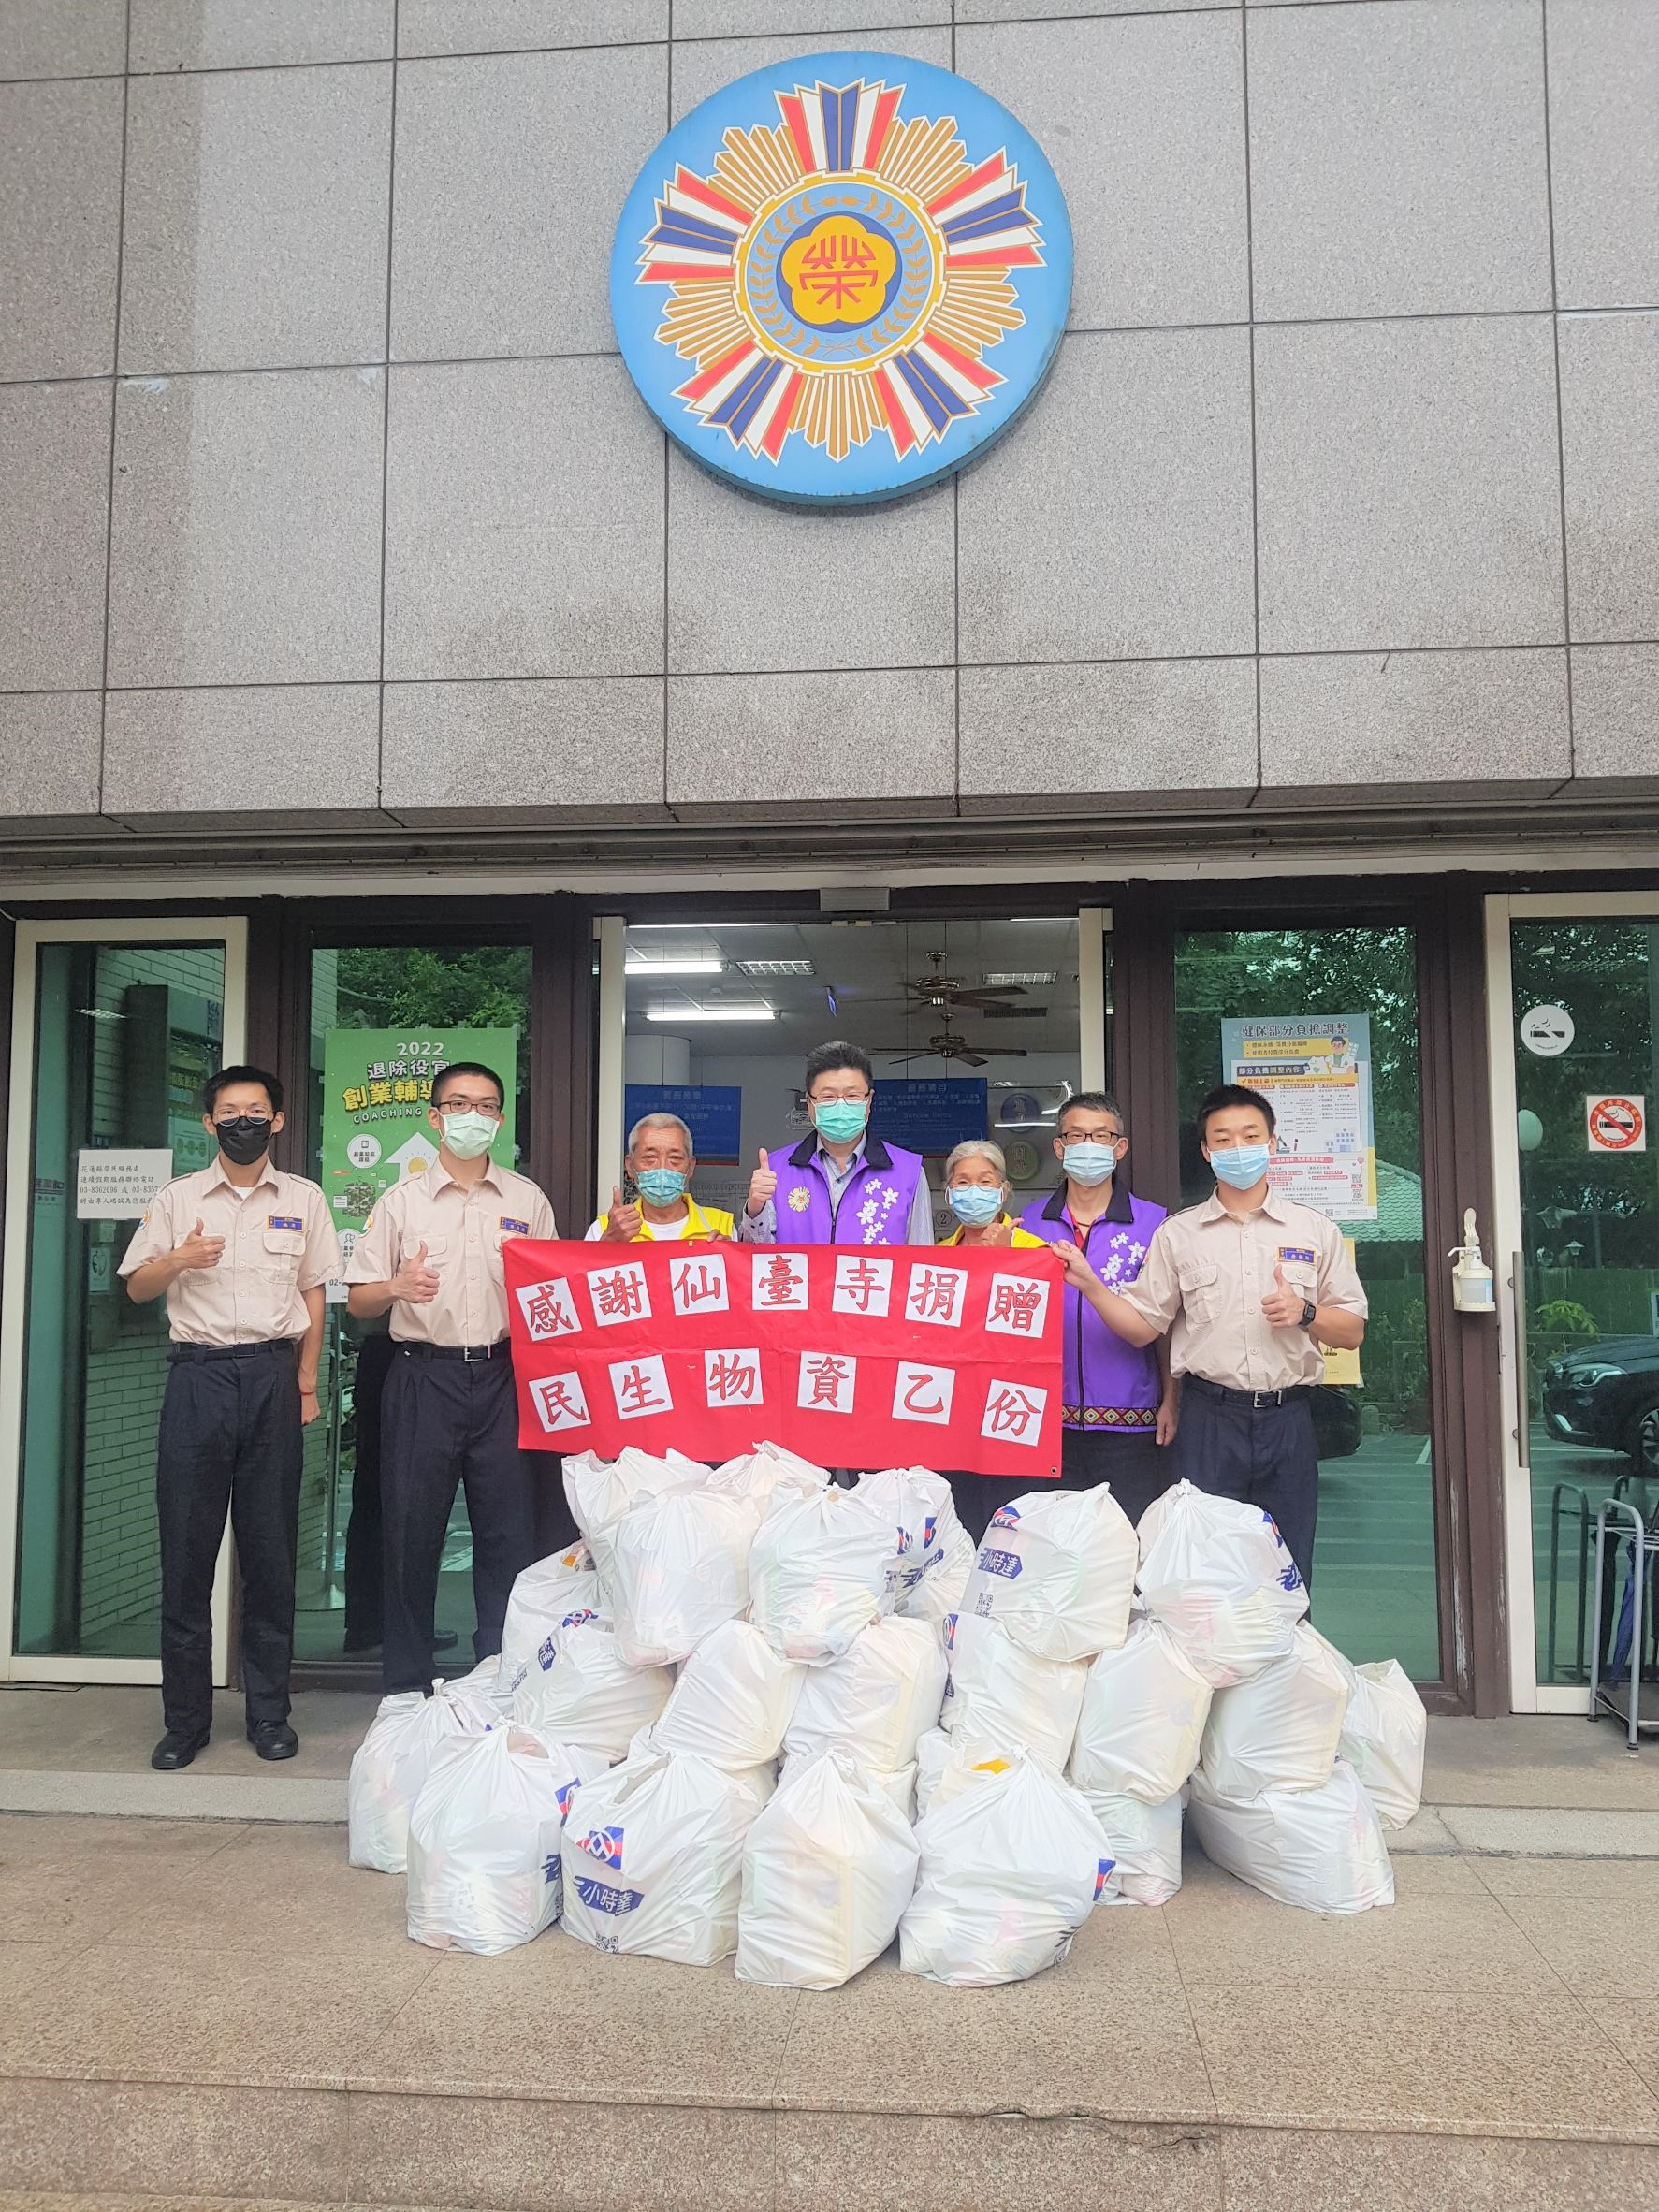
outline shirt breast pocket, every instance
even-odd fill
[[[1178,1281],[1184,1305],[1194,1318],[1207,1323],[1215,1321],[1220,1316],[1223,1294],[1218,1269],[1215,1264],[1201,1260],[1185,1260],[1178,1265]]]
[[[263,1265],[266,1271],[283,1281],[292,1281],[296,1276],[305,1243],[304,1231],[292,1229],[268,1228],[262,1233]]]

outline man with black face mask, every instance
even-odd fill
[[[205,1086],[203,1123],[219,1148],[211,1166],[165,1185],[151,1204],[119,1268],[135,1303],[166,1296],[172,1347],[160,1422],[157,1481],[162,1599],[161,1650],[165,1732],[151,1759],[161,1771],[186,1768],[208,1741],[212,1716],[211,1601],[213,1571],[229,1509],[242,1586],[242,1654],[248,1739],[264,1760],[291,1758],[298,1745],[288,1717],[303,1426],[318,1418],[318,1370],[327,1280],[341,1273],[341,1255],[325,1197],[318,1185],[273,1167],[269,1146],[284,1124],[282,1084],[262,1069],[237,1065],[216,1072]]]

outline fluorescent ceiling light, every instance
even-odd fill
[[[723,973],[724,960],[717,954],[684,955],[658,959],[631,952],[624,962],[626,976],[709,975]]]
[[[794,977],[812,977],[816,972],[814,964],[808,959],[757,959],[753,960],[740,960],[735,964],[744,974],[752,979],[766,979]]]
[[[764,1022],[776,1019],[775,1010],[770,1007],[706,1007],[688,1006],[683,1008],[655,1007],[648,1009],[646,1018],[652,1023],[678,1024],[695,1022]]]
[[[1057,971],[1043,970],[986,972],[982,978],[982,987],[1041,987],[1054,984],[1057,980]]]

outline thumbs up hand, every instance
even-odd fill
[[[624,1204],[620,1188],[615,1186],[603,1237],[604,1241],[632,1242],[638,1238],[643,1224],[638,1203]]]
[[[439,1273],[429,1262],[427,1243],[423,1240],[416,1255],[403,1263],[390,1280],[393,1299],[413,1303],[429,1303],[438,1292]]]
[[[1274,1267],[1274,1288],[1261,1299],[1262,1315],[1273,1328],[1284,1328],[1300,1325],[1306,1296],[1302,1290],[1288,1283],[1281,1261]]]
[[[203,1219],[197,1218],[189,1235],[173,1248],[173,1260],[178,1270],[209,1269],[217,1266],[223,1252],[225,1242],[223,1237],[205,1235]]]
[[[758,1216],[766,1205],[774,1200],[778,1183],[777,1173],[769,1168],[767,1150],[763,1147],[758,1151],[758,1165],[752,1172],[745,1210],[750,1217]]]

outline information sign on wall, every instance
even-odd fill
[[[1222,1057],[1227,1080],[1259,1091],[1270,1100],[1275,1113],[1274,1157],[1269,1171],[1273,1188],[1335,1220],[1373,1220],[1377,1209],[1368,1016],[1350,1015],[1249,1018],[1222,1021]]]

